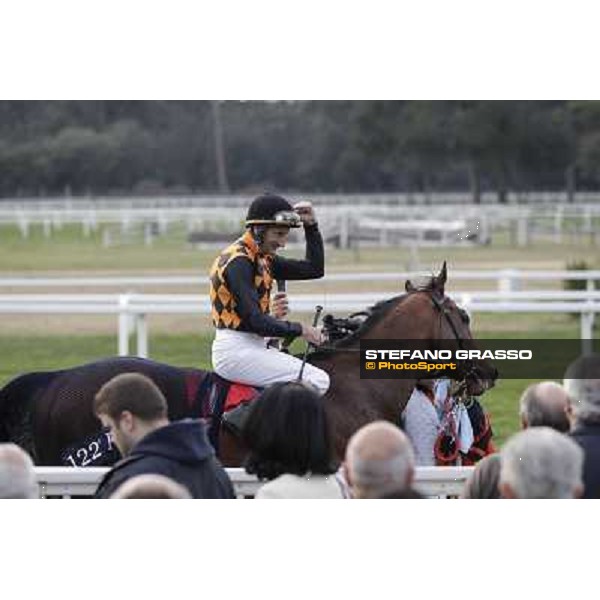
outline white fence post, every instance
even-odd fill
[[[517,291],[520,287],[520,272],[516,269],[505,269],[501,271],[501,276],[498,280],[498,291],[502,293],[505,292],[512,292]]]
[[[339,224],[340,229],[339,230],[340,241],[339,244],[340,249],[348,249],[349,245],[350,216],[349,213],[344,213],[341,217]]]
[[[135,315],[135,319],[137,339],[137,356],[144,358],[148,358],[148,336],[146,316],[145,314],[140,313]]]
[[[118,332],[118,352],[119,356],[125,356],[129,355],[129,339],[130,325],[129,302],[130,298],[129,294],[119,294],[119,301]]]
[[[529,216],[521,215],[523,216],[518,217],[517,224],[517,246],[522,247],[527,246],[529,242],[529,221],[528,223]]]
[[[563,221],[563,207],[559,205],[556,209],[554,219],[554,241],[557,245],[562,243]]]
[[[581,333],[580,333],[582,345],[582,354],[591,354],[593,351],[593,335],[594,313],[590,305],[590,312],[582,312],[581,315]]]
[[[468,316],[469,316],[470,326],[472,328],[474,327],[473,316],[471,309],[472,296],[468,293],[464,293],[460,296],[459,307],[466,311]]]
[[[144,223],[144,243],[146,246],[150,246],[154,243],[153,242],[152,223],[148,222]]]
[[[23,215],[19,215],[17,218],[17,224],[23,238],[29,238],[29,221],[27,217]]]

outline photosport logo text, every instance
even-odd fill
[[[373,379],[404,378],[410,379],[446,377],[455,378],[479,362],[493,363],[501,378],[512,379],[561,379],[568,365],[581,353],[581,340],[478,340],[475,347],[474,340],[436,340],[436,348],[427,347],[423,340],[361,340],[360,349],[361,353],[360,372],[361,378]]]

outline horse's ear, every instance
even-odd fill
[[[416,291],[416,289],[415,287],[410,280],[407,280],[405,283],[405,291],[408,293]]]
[[[439,274],[434,279],[434,286],[436,290],[443,294],[444,292],[445,285],[447,281],[447,264],[445,260],[442,267],[442,268]]]

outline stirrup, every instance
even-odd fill
[[[241,437],[243,428],[247,420],[250,409],[250,403],[246,402],[223,414],[222,421],[223,426],[227,428],[232,433],[238,437]]]

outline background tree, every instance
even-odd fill
[[[507,202],[509,191],[566,190],[572,199],[575,189],[597,189],[600,184],[600,102],[567,101],[312,101],[292,102],[126,101],[0,101],[0,197],[18,196],[177,193],[228,191],[249,194],[266,188],[302,192],[394,192],[471,191],[474,202],[480,202],[483,191],[495,191],[500,202]]]

